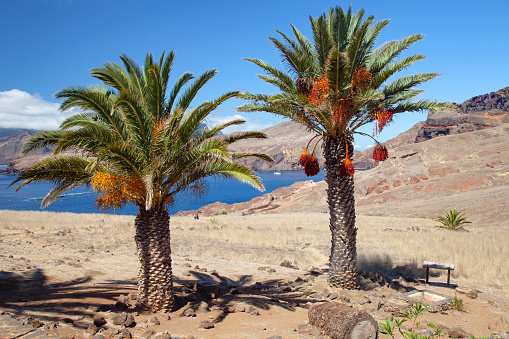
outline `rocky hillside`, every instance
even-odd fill
[[[12,161],[21,158],[25,156],[22,152],[23,146],[36,132],[30,130],[22,129],[18,130],[11,134],[0,138],[0,164],[7,164]],[[33,152],[29,155],[38,155],[51,153],[53,151],[49,148],[44,148]]]
[[[238,161],[258,171],[281,170],[296,170],[301,168],[298,162],[301,154],[314,134],[307,131],[305,127],[296,123],[287,121],[283,122],[262,130],[268,137],[265,139],[242,140],[232,145],[232,150],[238,152],[260,152],[268,154],[274,159],[274,163],[268,163],[259,159],[251,158],[241,159]],[[323,158],[321,154],[321,141],[316,148],[316,154],[320,164],[323,165]],[[311,144],[311,148],[316,144],[317,138]]]
[[[498,126],[504,123],[509,123],[509,86],[496,92],[476,96],[460,104],[452,103],[458,108],[455,110],[429,111],[427,119],[419,131],[415,141],[418,142],[428,140],[439,136],[469,132],[486,128]]]
[[[506,225],[509,218],[509,123],[496,127],[472,132],[446,136],[422,142],[395,147],[391,152],[388,160],[367,171],[357,171],[355,175],[356,200],[358,214],[405,217],[418,217],[435,218],[450,209],[456,209],[467,214],[467,218],[473,221],[473,226],[495,226]],[[200,209],[200,213],[211,215],[222,212],[250,214],[258,213],[301,212],[327,212],[326,193],[326,182],[303,181],[256,198],[248,202],[230,205],[219,203],[206,206]],[[191,211],[183,214],[191,214],[197,211]]]

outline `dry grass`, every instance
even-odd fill
[[[429,219],[357,216],[359,264],[361,268],[376,268],[387,270],[394,274],[408,274],[422,278],[424,273],[420,267],[423,260],[453,263],[457,266],[452,275],[453,283],[475,286],[479,288],[500,286],[505,292],[509,292],[509,277],[507,269],[509,230],[468,227],[472,232],[457,232],[434,228],[437,222]],[[330,233],[328,227],[328,215],[323,213],[295,213],[285,214],[246,216],[230,216],[202,217],[199,221],[189,217],[175,217],[171,219],[173,253],[178,256],[186,254],[205,257],[279,265],[283,260],[295,261],[300,268],[312,264],[326,268],[330,245]],[[9,233],[27,234],[27,236],[50,234],[61,231],[73,234],[77,246],[84,247],[92,245],[97,249],[113,248],[134,253],[134,217],[97,214],[86,214],[0,211],[0,230],[2,237]],[[439,281],[445,281],[445,277],[440,277]]]

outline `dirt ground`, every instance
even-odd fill
[[[268,338],[275,335],[284,338],[317,338],[312,329],[303,325],[307,319],[308,308],[315,303],[331,301],[340,302],[367,311],[380,323],[397,315],[391,305],[402,305],[405,292],[423,290],[433,291],[451,299],[455,297],[456,281],[448,288],[443,277],[432,276],[429,285],[420,280],[391,279],[379,273],[362,273],[361,290],[351,291],[329,287],[326,281],[327,268],[325,264],[317,265],[322,270],[312,273],[307,269],[295,269],[265,263],[219,259],[179,253],[172,256],[177,308],[172,313],[137,313],[132,305],[126,310],[135,317],[136,325],[128,329],[135,338],[148,338],[167,330],[173,338]],[[120,237],[118,228],[108,226],[106,221],[102,234],[88,234],[94,239],[95,247],[84,238],[88,233],[65,228],[61,230],[15,227],[0,228],[0,309],[24,321],[30,316],[46,324],[50,334],[59,338],[89,338],[94,336],[86,331],[92,323],[94,315],[103,316],[107,322],[100,330],[107,337],[116,335],[122,326],[113,325],[113,317],[123,311],[114,307],[121,295],[136,294],[136,285],[138,264],[131,239]],[[480,337],[509,332],[509,297],[500,290],[473,286],[479,295],[474,300],[458,292],[457,297],[463,301],[464,312],[450,309],[435,313],[427,313],[422,316],[421,323],[436,322],[445,329],[460,328],[469,335]],[[213,297],[196,289],[196,282],[215,281],[219,290]],[[183,316],[184,311],[190,307],[196,308],[195,317]],[[215,326],[209,329],[199,328],[202,321],[210,321]],[[200,303],[209,310],[199,309]],[[117,240],[109,245],[114,236]]]

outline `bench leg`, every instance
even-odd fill
[[[426,284],[428,284],[429,278],[429,267],[426,267],[426,282],[425,280]]]
[[[448,288],[450,285],[450,278],[451,270],[448,270],[447,286]]]

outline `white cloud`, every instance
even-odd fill
[[[68,116],[77,111],[72,109],[63,113],[59,111],[59,104],[50,102],[45,100],[38,94],[32,94],[16,89],[0,92],[0,127],[7,128],[21,128],[41,130],[57,129],[61,122]]]
[[[274,125],[276,123],[268,120],[263,120],[251,117],[247,117],[240,114],[229,115],[225,116],[220,116],[216,114],[211,114],[207,120],[207,124],[209,127],[236,119],[241,119],[246,121],[244,124],[231,126],[223,130],[223,133],[226,134],[239,131],[257,131]]]
[[[356,144],[354,147],[354,149],[359,150],[363,147],[360,145]]]

